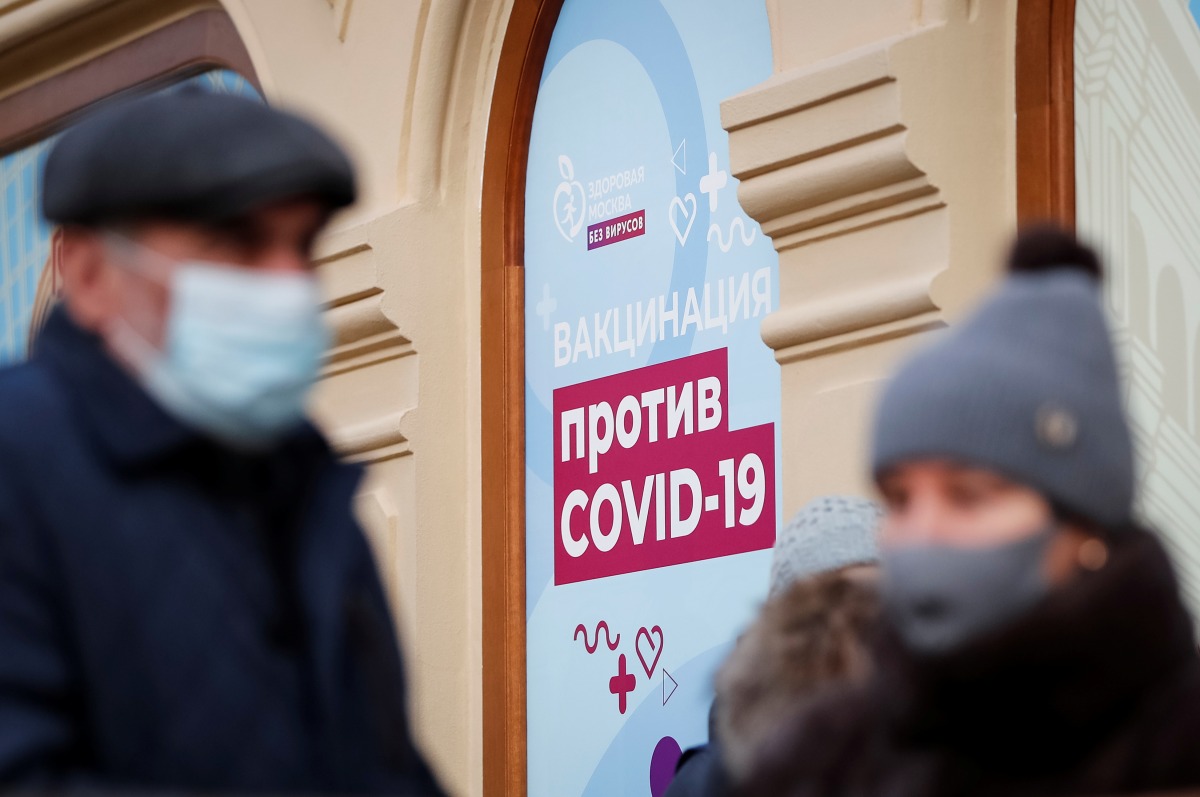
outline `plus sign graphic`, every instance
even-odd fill
[[[710,212],[715,212],[718,206],[719,192],[728,182],[728,175],[726,171],[718,169],[718,161],[716,152],[709,152],[709,169],[708,174],[701,178],[699,184],[700,191],[708,195],[710,208]]]
[[[619,711],[623,716],[627,709],[627,695],[636,688],[636,676],[632,673],[627,673],[626,660],[625,654],[619,654],[618,674],[610,678],[609,687],[610,693],[618,695]]]
[[[550,316],[557,308],[557,300],[551,297],[550,288],[548,283],[543,286],[542,297],[535,307],[535,313],[543,319],[543,328],[548,331],[550,327]]]

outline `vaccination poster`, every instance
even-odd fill
[[[566,0],[551,41],[534,114],[526,187],[526,348],[528,784],[532,797],[659,796],[673,772],[680,750],[706,742],[714,672],[766,594],[770,556],[779,520],[780,369],[758,334],[762,319],[778,306],[778,259],[770,241],[739,205],[719,103],[772,75],[770,32],[764,2],[751,0]]]

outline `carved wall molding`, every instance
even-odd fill
[[[375,251],[368,242],[359,242],[343,246],[319,257],[315,263],[326,293],[326,319],[334,338],[322,371],[323,384],[315,396],[314,416],[321,422],[336,452],[350,461],[374,463],[413,453],[407,436],[403,430],[406,417],[417,406],[417,352],[411,340],[404,335],[384,311],[385,292],[379,285]],[[381,383],[395,386],[392,391],[378,390]]]
[[[740,181],[739,198],[745,211],[757,220],[779,251],[942,206],[938,189],[909,157],[905,146],[906,128],[901,119],[900,88],[886,46],[860,53],[834,59],[794,73],[784,73],[751,90],[730,99],[722,104],[722,122],[730,134],[732,171]]]
[[[897,365],[930,332],[944,328],[973,304],[1000,271],[998,257],[1015,221],[1015,28],[1019,0],[881,0],[871,3],[871,19],[864,19],[860,6],[834,0],[771,3],[777,72],[768,80],[722,102],[722,124],[729,133],[731,173],[737,178],[740,205],[772,240],[779,256],[778,307],[761,322],[760,334],[781,366],[782,414],[780,425],[783,516],[788,517],[816,495],[868,492],[869,474],[863,465],[877,392]]]
[[[926,274],[893,281],[883,282],[828,298],[792,304],[768,316],[761,325],[761,337],[774,351],[778,362],[785,364],[944,326],[939,311],[930,296],[930,277]]]
[[[916,270],[904,265],[867,279],[833,271],[825,264],[805,261],[803,247],[926,214],[946,207],[940,191],[907,150],[908,129],[903,120],[900,85],[890,50],[894,40],[777,76],[722,103],[722,122],[729,132],[732,173],[740,180],[739,198],[748,215],[756,219],[781,255],[781,307],[762,323],[762,335],[781,365],[942,326],[941,316],[931,294],[933,278],[946,267],[944,262],[922,262]],[[789,274],[790,269],[823,269],[829,272],[804,278]]]

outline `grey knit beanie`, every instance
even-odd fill
[[[865,498],[842,496],[825,496],[813,500],[798,512],[777,538],[774,548],[771,568],[769,596],[775,596],[796,581],[852,565],[878,563],[878,553],[875,537],[882,511],[878,504]]]
[[[887,385],[878,408],[874,431],[872,465],[876,479],[898,462],[922,458],[943,458],[986,468],[1039,491],[1061,512],[1070,512],[1112,530],[1130,520],[1134,495],[1132,443],[1121,401],[1111,340],[1102,308],[1097,256],[1064,232],[1041,229],[1022,235],[1014,248],[1006,281],[965,322],[903,365]]]

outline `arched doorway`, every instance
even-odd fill
[[[578,795],[625,793],[669,780],[681,750],[707,739],[712,672],[765,596],[779,510],[780,369],[758,326],[777,303],[778,259],[773,244],[739,206],[721,103],[772,76],[770,24],[764,5],[747,6],[734,19],[717,17],[684,0],[619,0],[605,5],[567,0],[562,3],[517,3],[505,43],[487,143],[483,223],[483,392],[494,411],[484,420],[484,503],[499,509],[484,521],[485,783],[499,793]]]

